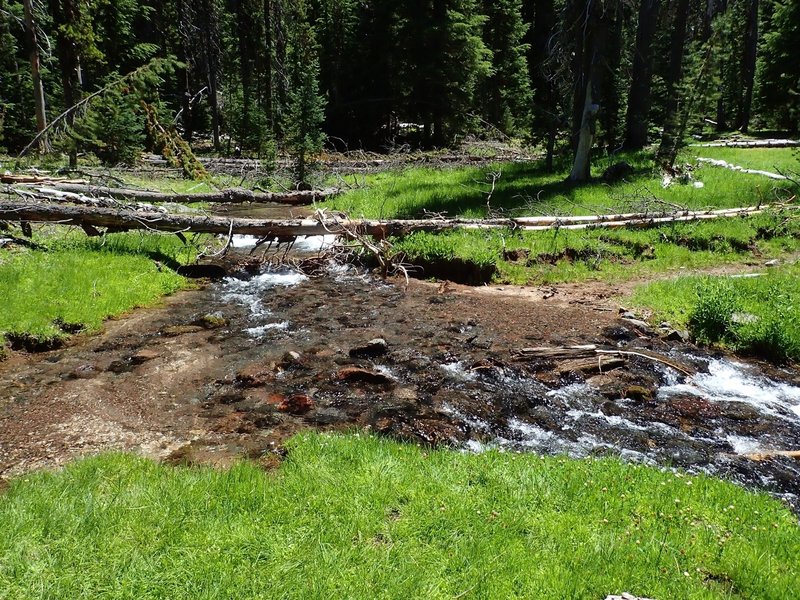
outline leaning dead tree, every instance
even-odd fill
[[[725,218],[758,214],[779,208],[796,209],[797,205],[769,205],[710,211],[680,211],[664,216],[631,213],[615,215],[563,217],[532,217],[480,220],[468,219],[366,220],[352,219],[318,210],[313,218],[279,220],[269,219],[251,219],[164,213],[145,210],[139,211],[115,208],[73,206],[40,202],[8,202],[0,202],[0,221],[19,222],[44,222],[80,226],[86,229],[105,227],[112,231],[144,230],[179,233],[190,232],[230,235],[239,234],[270,238],[288,239],[301,236],[334,234],[352,237],[352,232],[381,239],[388,237],[401,237],[417,231],[438,232],[456,229],[505,229],[535,231],[559,229],[580,229],[638,227],[649,227],[667,223]]]

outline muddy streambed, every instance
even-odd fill
[[[225,464],[243,455],[269,464],[280,459],[282,441],[300,429],[364,430],[431,445],[443,444],[478,452],[491,448],[584,456],[620,456],[627,460],[710,473],[777,494],[796,506],[800,491],[800,461],[786,456],[752,456],[800,449],[800,374],[704,354],[687,343],[665,341],[657,332],[620,317],[611,300],[586,303],[565,293],[527,298],[449,284],[382,282],[352,267],[328,263],[310,276],[291,269],[265,270],[230,267],[230,277],[169,298],[163,307],[140,311],[108,324],[103,334],[82,338],[62,350],[35,355],[16,354],[0,366],[0,476],[60,464],[78,455],[110,449],[132,450],[165,460]],[[514,353],[522,347],[588,344],[609,348],[652,352],[694,374],[688,376],[660,362],[633,355],[611,361],[559,359],[519,360]],[[294,250],[309,255],[331,240],[303,239]],[[254,240],[236,239],[238,247]]]

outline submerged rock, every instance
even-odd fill
[[[389,352],[388,345],[385,339],[381,338],[376,338],[367,342],[366,344],[352,348],[349,352],[349,356],[355,358],[375,358],[384,355]]]

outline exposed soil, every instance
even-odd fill
[[[681,375],[652,359],[629,355],[605,359],[515,360],[514,352],[524,347],[595,344],[604,348],[652,352],[692,372],[708,370],[709,364],[695,348],[633,320],[621,318],[616,300],[620,286],[598,283],[530,288],[471,288],[452,283],[380,282],[352,270],[335,269],[295,285],[291,274],[221,281],[167,298],[161,307],[143,310],[107,323],[104,332],[90,337],[79,333],[65,348],[34,354],[14,351],[0,366],[0,478],[62,463],[78,456],[112,449],[134,451],[162,460],[223,465],[243,456],[274,465],[285,439],[301,429],[363,429],[418,442],[482,448],[490,444],[517,450],[619,455],[646,462],[710,471],[793,498],[800,490],[797,462],[784,456],[756,462],[741,456],[736,439],[760,441],[760,448],[800,449],[800,424],[788,414],[760,412],[747,403],[713,400],[691,392],[662,395],[659,388],[681,384]],[[800,384],[796,371],[768,371],[774,381]]]

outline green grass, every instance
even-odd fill
[[[394,251],[403,253],[407,264],[422,264],[439,259],[461,258],[478,266],[494,265],[496,270],[495,281],[506,283],[553,283],[591,279],[617,281],[683,268],[692,269],[704,268],[719,264],[752,261],[756,252],[760,261],[800,250],[800,216],[778,212],[744,218],[678,223],[647,229],[557,230],[538,232],[513,232],[509,230],[458,230],[442,234],[416,233],[395,242]],[[510,255],[521,249],[525,254],[514,259]]]
[[[114,234],[101,238],[87,238],[82,235],[60,238],[39,239],[49,250],[1,251],[0,259],[0,334],[28,334],[42,340],[62,337],[64,333],[57,323],[80,324],[89,330],[97,330],[104,319],[121,314],[135,307],[152,304],[160,297],[186,286],[186,280],[164,265],[176,265],[193,257],[193,251],[187,251],[178,239],[170,236],[131,234]],[[155,261],[165,263],[159,268]]]
[[[608,459],[576,460],[492,452],[481,455],[434,451],[375,438],[305,434],[290,441],[288,458],[275,474],[245,463],[223,472],[205,468],[173,468],[125,455],[108,455],[76,462],[57,474],[41,473],[14,480],[0,500],[0,588],[5,598],[545,598],[600,598],[625,591],[654,598],[790,598],[796,594],[800,532],[795,517],[779,502],[708,477],[689,477]]]
[[[654,320],[666,320],[675,326],[687,328],[699,342],[710,344],[719,344],[741,353],[781,362],[800,361],[800,265],[796,264],[753,278],[707,277],[684,277],[676,280],[656,282],[637,288],[631,298],[636,305],[653,311]]]
[[[671,209],[662,202],[701,209],[711,207],[721,208],[770,202],[785,195],[780,192],[786,185],[760,176],[738,173],[725,169],[707,167],[699,169],[695,174],[705,187],[675,184],[664,189],[653,158],[645,153],[629,153],[595,160],[593,171],[598,177],[611,163],[626,159],[635,169],[629,181],[610,185],[600,180],[585,185],[577,186],[564,182],[569,166],[562,163],[557,173],[545,173],[541,163],[504,163],[486,167],[443,170],[416,168],[381,173],[364,178],[365,186],[323,203],[325,207],[346,212],[355,217],[378,218],[420,218],[428,212],[457,216],[480,218],[487,215],[487,197],[492,188],[493,174],[499,173],[490,202],[490,209],[514,216],[550,214],[587,214]],[[687,153],[682,160],[693,163],[692,154]]]
[[[684,158],[688,155],[724,160],[728,163],[750,169],[755,169],[773,172],[782,171],[800,171],[800,148],[705,148],[693,147],[685,151]],[[704,174],[714,167],[705,167],[700,171]]]

